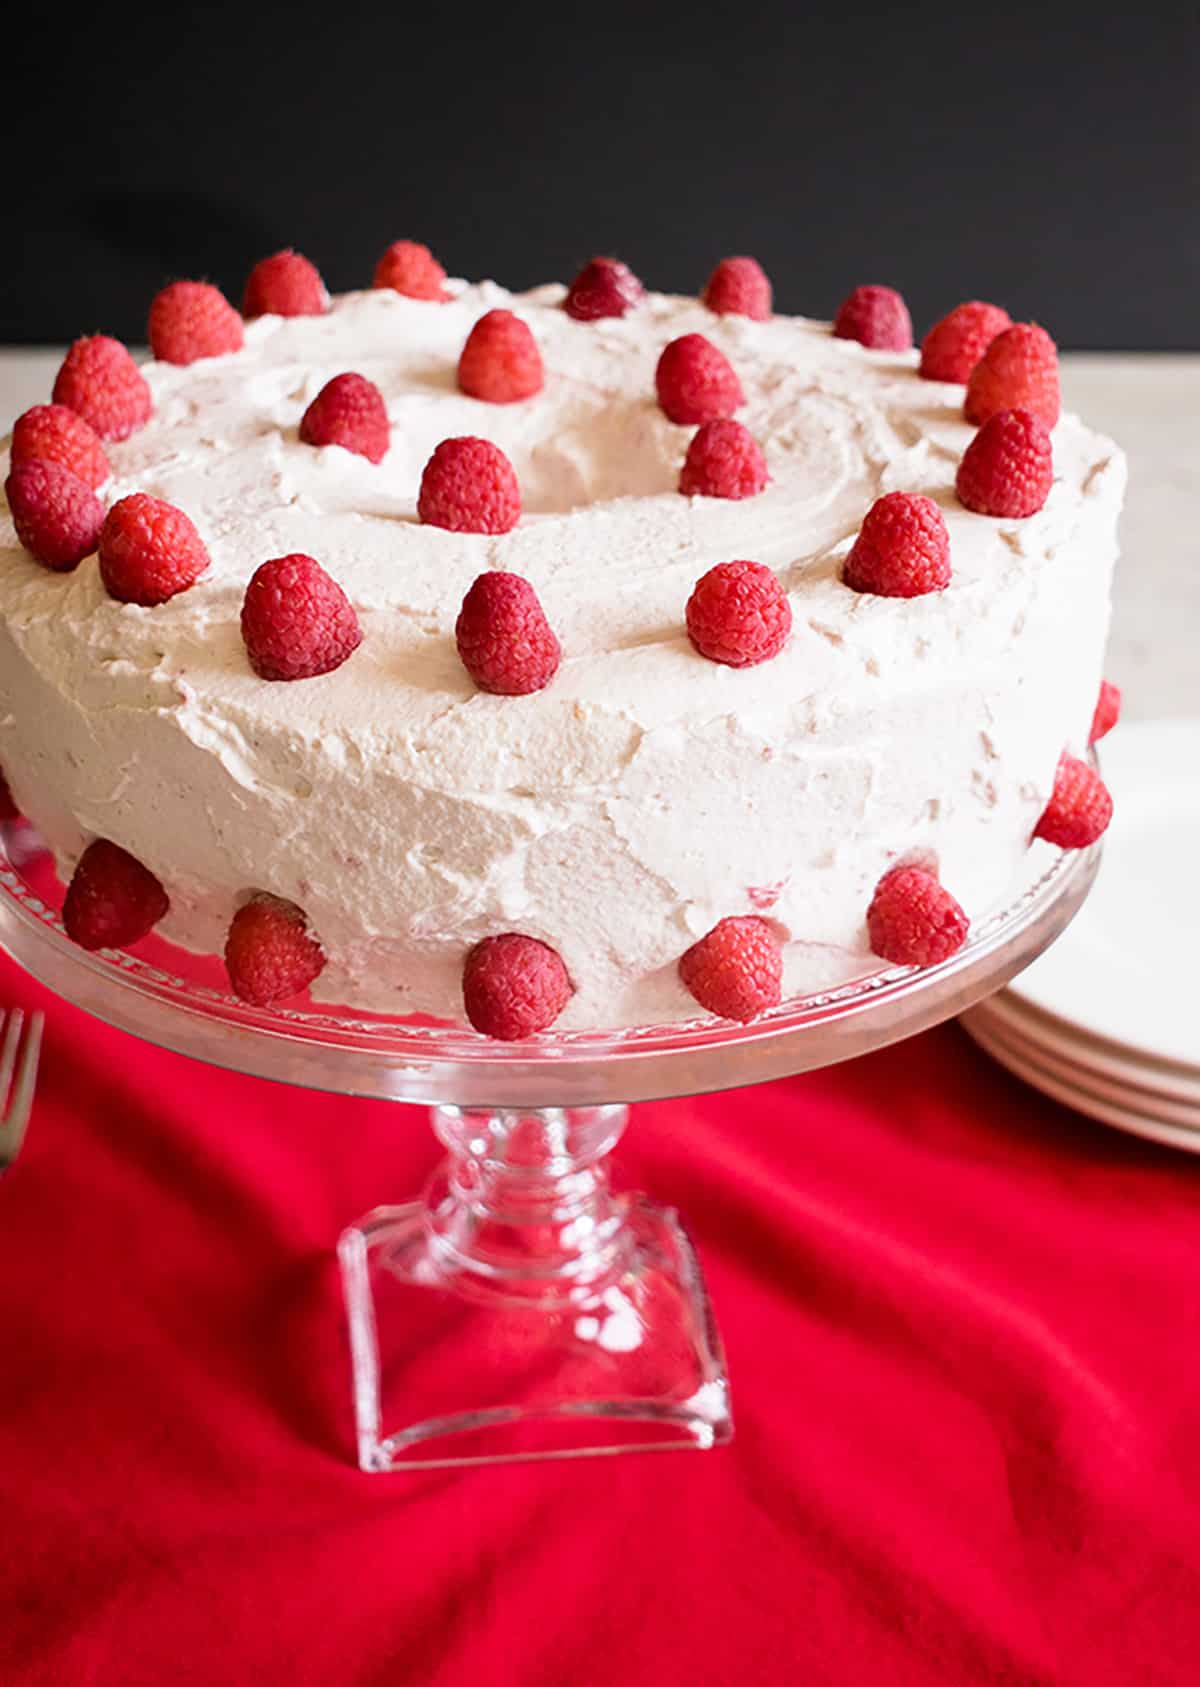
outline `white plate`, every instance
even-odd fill
[[[1036,1085],[1044,1075],[1071,1093],[1074,1103],[1086,1111],[1089,1100],[1105,1102],[1164,1124],[1195,1131],[1200,1143],[1200,1100],[1184,1101],[1166,1096],[1136,1081],[1126,1081],[1098,1071],[1059,1048],[1050,1048],[1008,1030],[984,1012],[974,1010],[963,1018],[969,1033],[986,1040],[989,1051],[1004,1057],[1012,1070],[1019,1064],[1028,1080]]]
[[[1115,806],[1098,881],[1083,909],[1063,937],[1008,988],[1013,999],[1032,1005],[1089,1034],[1145,1056],[1178,1062],[1200,1074],[1200,791],[1200,720],[1181,720],[1120,725],[1100,748],[1103,774],[1113,794]]]
[[[971,1020],[973,1016],[967,1015],[962,1022],[969,1033],[984,1050],[1017,1076],[1056,1100],[1103,1122],[1133,1134],[1194,1153],[1200,1152],[1200,1130],[1169,1124],[1146,1113],[1106,1098],[1082,1093],[1074,1084],[1064,1083],[1041,1068],[1033,1065]]]
[[[1003,990],[970,1010],[987,1029],[1017,1045],[1022,1045],[1068,1060],[1090,1076],[1133,1088],[1167,1100],[1200,1109],[1200,1072],[1098,1039],[1013,997],[1010,990]]]

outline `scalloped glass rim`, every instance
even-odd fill
[[[890,968],[829,991],[789,1000],[746,1027],[705,1018],[626,1030],[549,1033],[521,1044],[497,1044],[463,1028],[382,1018],[355,1018],[315,1009],[257,1009],[121,951],[84,952],[65,936],[58,913],[28,883],[6,847],[0,857],[0,947],[50,989],[118,1028],[199,1059],[255,1075],[324,1090],[417,1102],[502,1106],[546,1106],[646,1099],[736,1087],[829,1064],[912,1034],[958,1013],[1011,978],[1060,934],[1083,902],[1099,866],[1099,849],[1048,856],[1039,845],[1030,851],[1028,881],[1003,909],[980,921],[962,951],[934,968]]]

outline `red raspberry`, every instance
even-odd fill
[[[20,812],[12,796],[11,791],[2,770],[0,770],[0,823],[20,819]]]
[[[232,989],[239,998],[259,1007],[273,1004],[300,994],[318,977],[327,962],[320,944],[308,931],[306,914],[296,904],[260,891],[236,911],[227,935],[224,956]]]
[[[772,290],[770,281],[759,263],[753,257],[741,256],[721,259],[710,276],[701,295],[702,302],[715,313],[737,315],[760,321],[770,318],[772,307]]]
[[[104,585],[112,598],[145,606],[155,606],[190,588],[209,566],[209,554],[192,521],[182,510],[163,500],[139,493],[128,496],[114,504],[105,518],[99,541],[99,566]]]
[[[329,295],[318,269],[305,257],[289,248],[258,261],[250,272],[244,292],[242,312],[247,319],[269,314],[285,317],[318,315],[326,313],[331,305]]]
[[[1120,689],[1110,682],[1103,680],[1101,686],[1092,721],[1088,739],[1089,745],[1095,744],[1108,734],[1119,721],[1122,697]]]
[[[5,492],[19,542],[34,558],[53,571],[69,571],[95,550],[105,518],[103,505],[90,486],[59,463],[35,459],[15,467],[5,481]]]
[[[901,294],[889,287],[877,285],[863,285],[854,289],[841,304],[834,321],[833,332],[836,337],[857,341],[869,348],[896,351],[906,351],[912,347],[912,327],[909,312]]]
[[[418,498],[419,521],[452,531],[498,535],[512,530],[521,515],[521,493],[512,465],[501,449],[485,439],[469,436],[444,440],[433,452],[423,471]]]
[[[384,400],[376,385],[361,374],[342,373],[328,381],[306,409],[299,425],[299,439],[312,446],[336,445],[378,464],[386,454],[390,443],[389,421]]]
[[[467,955],[463,972],[463,996],[467,1018],[476,1030],[503,1041],[518,1041],[545,1029],[557,1019],[574,991],[560,955],[547,944],[526,935],[511,932],[481,940]]]
[[[82,417],[102,440],[118,441],[126,438],[148,421],[153,409],[150,389],[124,345],[109,336],[95,335],[78,339],[71,345],[57,374],[52,395],[55,403],[64,405]]]
[[[684,986],[700,1005],[718,1017],[746,1022],[780,1003],[782,990],[782,953],[773,929],[767,921],[754,915],[724,918],[679,959],[679,973]]]
[[[1032,323],[1018,323],[1002,331],[993,339],[971,373],[965,394],[964,415],[968,421],[981,425],[1000,412],[1018,409],[1034,414],[1046,429],[1053,429],[1059,418],[1061,406],[1057,350],[1054,340],[1042,327]]]
[[[258,567],[247,585],[241,613],[241,630],[251,666],[262,679],[289,682],[318,676],[338,669],[363,641],[356,611],[340,585],[311,557],[299,552],[266,561]]]
[[[433,256],[428,247],[416,242],[401,240],[390,245],[376,264],[372,286],[381,289],[390,289],[410,298],[444,303],[449,296],[444,287],[446,272]]]
[[[468,395],[490,403],[510,403],[530,398],[542,389],[544,378],[542,359],[532,332],[526,323],[508,310],[491,310],[477,321],[469,334],[460,357],[457,375],[459,388]]]
[[[148,337],[155,359],[177,365],[187,365],[201,359],[235,352],[242,348],[244,339],[242,318],[216,287],[209,283],[185,280],[171,283],[160,291],[153,300],[149,314]]]
[[[626,264],[612,257],[597,257],[584,265],[571,284],[563,303],[564,310],[575,320],[589,321],[607,317],[621,317],[644,301],[645,290],[640,280]]]
[[[959,950],[967,938],[970,924],[961,906],[940,883],[935,873],[914,865],[901,865],[885,873],[878,883],[866,917],[871,952],[895,965],[927,966],[941,962]]]
[[[1004,518],[1024,518],[1038,512],[1047,501],[1053,480],[1053,457],[1050,436],[1040,421],[1028,411],[1017,410],[998,413],[984,423],[962,457],[956,476],[956,490],[961,503],[974,512]]]
[[[734,419],[718,418],[702,424],[690,442],[679,480],[679,491],[688,497],[699,495],[738,500],[757,494],[765,488],[768,478],[766,461],[760,446],[746,427]]]
[[[931,327],[922,342],[919,374],[926,379],[965,384],[981,357],[998,334],[1011,326],[1011,318],[1003,308],[983,301],[972,300],[961,303]]]
[[[143,938],[168,912],[169,900],[159,880],[133,856],[109,840],[97,839],[88,845],[80,858],[67,891],[63,908],[63,922],[67,935],[83,948],[90,950],[128,946]]]
[[[788,598],[773,572],[755,561],[739,560],[717,565],[699,579],[686,605],[687,632],[694,647],[705,658],[737,668],[756,665],[777,655],[791,631],[792,615]]]
[[[920,495],[894,491],[879,498],[870,508],[843,568],[844,583],[857,592],[890,597],[913,597],[943,590],[951,579],[949,536],[941,511],[933,499]]]
[[[746,401],[739,379],[724,354],[701,334],[693,333],[674,339],[664,349],[657,364],[655,380],[659,405],[671,421],[681,424],[696,423],[729,416]]]
[[[34,406],[18,418],[13,427],[10,451],[11,466],[15,467],[32,459],[54,462],[65,468],[94,490],[109,478],[110,468],[100,440],[88,422],[67,406],[59,404]]]
[[[546,687],[558,669],[561,653],[559,643],[547,620],[534,588],[522,576],[502,571],[490,571],[480,575],[466,593],[456,625],[456,643],[462,663],[480,690],[503,695],[525,695]]]
[[[1045,840],[1065,850],[1081,849],[1091,845],[1106,831],[1112,816],[1113,806],[1111,795],[1100,777],[1088,763],[1063,752],[1058,764],[1051,797],[1036,826],[1034,836]]]

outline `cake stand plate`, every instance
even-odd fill
[[[694,1248],[674,1211],[610,1189],[608,1157],[626,1124],[628,1102],[738,1087],[841,1061],[906,1037],[959,1013],[1011,980],[1058,936],[1084,901],[1100,862],[1098,849],[1067,856],[1035,844],[1025,882],[952,959],[930,969],[893,968],[818,995],[791,1000],[747,1027],[706,1020],[613,1033],[551,1033],[518,1045],[499,1045],[457,1027],[313,1009],[255,1009],[221,991],[216,966],[150,937],[133,953],[80,951],[60,928],[61,885],[28,826],[0,827],[0,947],[53,991],[121,1030],[216,1065],[319,1090],[433,1104],[433,1125],[448,1154],[419,1200],[374,1210],[342,1235],[339,1248],[350,1335],[359,1464],[368,1471],[640,1449],[713,1447],[733,1433],[724,1359]]]

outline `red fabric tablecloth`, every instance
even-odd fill
[[[53,1000],[0,959],[0,1002],[42,1003],[50,1014],[43,1075],[27,1148],[0,1190],[0,1681],[7,1687],[486,1684],[502,1687],[747,1687],[754,1683],[1171,1684],[1200,1681],[1200,1162],[1093,1127],[1010,1080],[952,1027],[838,1069],[717,1097],[640,1106],[619,1156],[622,1178],[682,1207],[699,1242],[728,1347],[738,1434],[728,1450],[372,1477],[353,1466],[347,1361],[333,1246],[341,1225],[376,1203],[413,1193],[434,1159],[435,1143],[418,1110],[320,1097],[222,1073],[134,1043]]]

